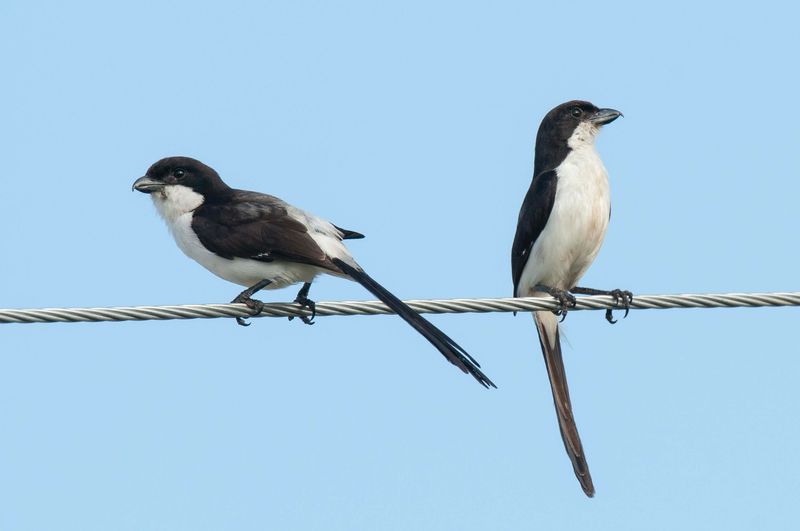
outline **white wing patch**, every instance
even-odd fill
[[[356,267],[358,267],[352,256],[342,242],[343,235],[334,225],[327,221],[290,205],[287,205],[287,212],[293,218],[304,224],[308,229],[308,233],[327,256],[340,259]]]

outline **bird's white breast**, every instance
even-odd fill
[[[610,214],[610,197],[607,173],[593,143],[595,131],[578,128],[569,143],[572,149],[556,170],[557,182],[553,207],[544,229],[535,242],[523,271],[518,295],[533,294],[532,288],[537,284],[560,289],[569,289],[574,287],[598,253],[606,232]]]

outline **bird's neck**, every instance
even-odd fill
[[[556,169],[567,157],[573,151],[588,151],[595,152],[595,139],[598,132],[598,128],[589,123],[584,122],[576,128],[566,142],[552,135],[540,133],[537,137],[535,151],[534,176],[543,172]]]
[[[567,142],[568,147],[574,150],[585,149],[590,149],[594,150],[595,139],[599,131],[598,128],[589,122],[581,122],[575,129]]]

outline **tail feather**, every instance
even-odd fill
[[[361,269],[334,257],[333,261],[338,268],[363,286],[409,324],[443,354],[446,359],[464,372],[470,374],[482,385],[487,388],[496,386],[480,369],[480,365],[460,346],[456,342],[374,280]]]
[[[539,337],[550,382],[560,430],[565,447],[573,466],[574,472],[583,490],[587,496],[592,497],[595,491],[575,421],[573,415],[562,355],[557,317],[551,312],[542,311],[533,313]]]

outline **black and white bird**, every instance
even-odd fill
[[[605,235],[610,216],[610,197],[607,172],[593,144],[600,128],[622,115],[618,110],[598,108],[586,101],[570,101],[554,108],[542,120],[536,139],[533,180],[522,204],[512,250],[512,271],[515,297],[551,295],[559,300],[561,308],[558,312],[538,311],[533,314],[550,382],[561,434],[576,475],[585,493],[591,497],[594,493],[594,488],[573,415],[561,351],[557,315],[565,314],[576,303],[572,293],[612,295],[621,307],[627,310],[632,299],[631,292],[617,290],[605,291],[575,286],[597,255]],[[613,323],[609,309],[605,317]]]
[[[223,181],[215,170],[197,160],[186,157],[169,157],[158,161],[150,167],[145,175],[134,182],[133,189],[150,195],[158,212],[165,221],[179,248],[188,256],[219,277],[246,287],[232,302],[244,303],[258,315],[264,304],[251,298],[260,289],[275,289],[302,282],[303,286],[295,301],[311,309],[313,318],[314,303],[307,296],[311,283],[318,274],[324,273],[356,281],[382,301],[439,350],[447,360],[486,387],[496,387],[480,369],[480,365],[458,344],[375,281],[359,266],[345,246],[343,240],[364,237],[357,232],[345,230],[270,195],[231,188]]]

